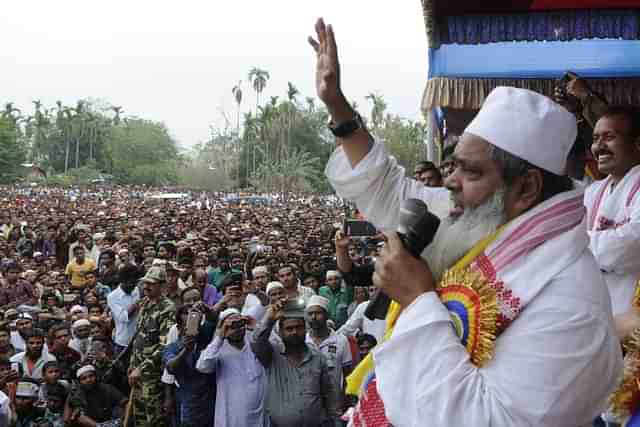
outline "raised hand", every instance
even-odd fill
[[[331,104],[337,101],[341,95],[340,86],[340,69],[335,38],[332,26],[327,26],[320,17],[316,23],[315,28],[317,40],[312,37],[307,38],[309,42],[314,49],[317,55],[316,78],[316,87],[319,98],[326,104]]]
[[[267,315],[270,320],[277,321],[284,316],[284,306],[287,301],[283,299],[284,300],[277,300],[273,302],[267,311]]]
[[[335,243],[336,247],[340,249],[345,250],[347,249],[351,241],[351,240],[350,236],[346,235],[345,234],[342,230],[338,230],[335,235]]]
[[[335,36],[331,25],[326,25],[320,17],[316,23],[315,28],[317,40],[312,37],[308,38],[309,43],[314,49],[317,55],[316,76],[316,88],[318,96],[326,105],[333,120],[338,123],[353,119],[353,112],[342,92],[340,84],[340,67]]]

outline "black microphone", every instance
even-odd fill
[[[406,199],[402,204],[400,208],[400,216],[397,231],[404,246],[414,257],[419,258],[424,249],[431,243],[435,235],[440,224],[439,218],[428,210],[427,206],[422,200],[416,199]],[[384,320],[386,316],[391,300],[381,289],[375,297],[368,304],[364,314],[367,318],[373,320],[377,319]]]

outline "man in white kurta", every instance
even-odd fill
[[[266,374],[264,368],[257,359],[251,348],[249,339],[245,332],[245,326],[234,328],[234,322],[245,322],[239,311],[234,309],[228,309],[220,314],[220,325],[212,341],[200,355],[195,367],[202,373],[216,373],[216,394],[215,427],[266,427],[270,425],[265,406],[266,386]]]
[[[502,216],[490,233],[467,235],[470,245],[436,238],[443,255],[427,249],[428,263],[411,257],[394,234],[387,234],[388,243],[376,263],[375,283],[397,302],[401,310],[391,337],[373,350],[378,393],[382,399],[388,421],[395,426],[524,426],[573,427],[587,425],[606,407],[608,395],[618,384],[622,367],[621,352],[615,331],[608,292],[590,251],[580,190],[571,190],[566,173],[566,157],[576,136],[576,124],[571,114],[547,98],[530,91],[511,88],[497,88],[488,97],[480,113],[468,127],[455,151],[455,169],[445,183],[453,199],[447,215],[448,192],[417,186],[378,141],[372,139],[350,109],[339,86],[339,69],[333,31],[320,20],[316,27],[319,42],[311,41],[318,55],[317,88],[333,119],[332,128],[340,146],[331,157],[325,172],[338,195],[354,201],[367,219],[379,228],[394,229],[398,221],[401,200],[418,197],[443,218],[442,233],[446,237],[459,220],[477,224],[482,229],[484,217],[493,221]],[[491,279],[489,284],[497,293],[500,320],[491,357],[479,366],[472,358],[452,325],[452,313],[434,290],[443,269],[434,268],[451,247],[475,247],[490,237],[481,253],[474,255],[478,270]],[[467,253],[438,266],[448,269]],[[505,172],[514,159],[521,167]],[[543,196],[551,187],[547,182],[556,182],[552,195]]]
[[[630,310],[637,282],[640,278],[640,150],[639,135],[633,135],[631,120],[639,121],[638,113],[630,109],[613,108],[596,122],[592,150],[601,172],[608,174],[607,178],[590,185],[585,192],[585,204],[587,212],[590,247],[595,256],[607,284],[611,296],[614,316],[624,313]]]

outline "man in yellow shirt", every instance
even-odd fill
[[[67,265],[65,272],[66,276],[70,279],[72,288],[79,289],[83,289],[86,285],[85,273],[96,270],[96,263],[91,259],[85,258],[85,247],[79,245],[74,248],[73,252],[74,258]]]

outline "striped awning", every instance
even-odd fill
[[[428,80],[426,88],[424,92],[421,106],[423,111],[428,111],[435,107],[462,109],[468,110],[479,109],[490,91],[498,86],[512,86],[532,90],[552,97],[557,80],[551,79],[483,79],[479,78],[467,79],[436,77]],[[609,104],[627,104],[640,105],[640,77],[630,79],[587,79],[588,83],[593,90],[604,95]]]

